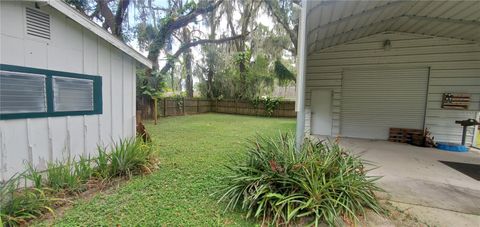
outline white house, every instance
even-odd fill
[[[5,180],[24,169],[26,163],[30,162],[40,168],[44,168],[46,162],[64,158],[68,156],[95,155],[97,145],[105,146],[121,138],[133,137],[135,133],[135,69],[137,64],[142,64],[147,67],[151,67],[150,61],[97,25],[61,1],[40,1],[36,2],[20,1],[0,1],[0,45],[1,51],[0,64],[0,181]]]
[[[480,110],[480,1],[394,1],[304,1],[299,32],[299,55],[298,100],[297,139],[301,139],[304,130],[309,134],[386,140],[389,134],[389,128],[395,127],[400,128],[429,129],[437,141],[461,143],[462,127],[454,122],[457,120],[478,119]],[[463,101],[468,107],[457,106],[451,107],[442,106],[444,96],[449,94],[470,97]],[[466,140],[467,144],[473,144],[478,130],[470,126]]]

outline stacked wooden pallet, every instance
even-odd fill
[[[418,140],[418,138],[423,138],[424,136],[424,130],[420,129],[416,129],[398,128],[390,128],[389,133],[389,138],[388,140],[393,142],[408,143],[412,143],[413,140]]]

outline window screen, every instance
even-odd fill
[[[94,111],[94,101],[93,97],[94,95],[93,80],[72,78],[53,76],[54,106],[54,111]]]
[[[46,112],[47,110],[46,95],[46,75],[13,72],[7,71],[0,71],[0,114],[17,113],[33,113]]]

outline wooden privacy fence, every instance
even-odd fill
[[[166,98],[158,100],[158,117],[175,116],[204,113],[210,112],[245,115],[260,116],[267,116],[264,104],[261,101],[256,108],[250,101],[232,100],[213,100],[197,98]],[[279,104],[272,113],[272,117],[296,117],[295,106],[295,101],[280,101]],[[150,113],[143,112],[144,108],[138,109],[144,113],[142,114],[144,118],[153,119],[153,111]]]

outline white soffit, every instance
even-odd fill
[[[117,38],[101,27],[89,19],[85,17],[67,4],[60,0],[36,0],[39,2],[44,2],[67,16],[95,34],[111,44],[147,67],[152,69],[152,62],[147,58],[132,48],[127,45],[122,41]]]
[[[387,31],[392,31],[419,34],[433,36],[467,40],[471,41],[480,42],[480,0],[460,1],[451,0],[449,1],[400,1],[396,0],[380,1],[373,1],[369,0],[363,1],[317,1],[310,1],[308,5],[307,40],[309,51],[319,50],[363,37]]]

